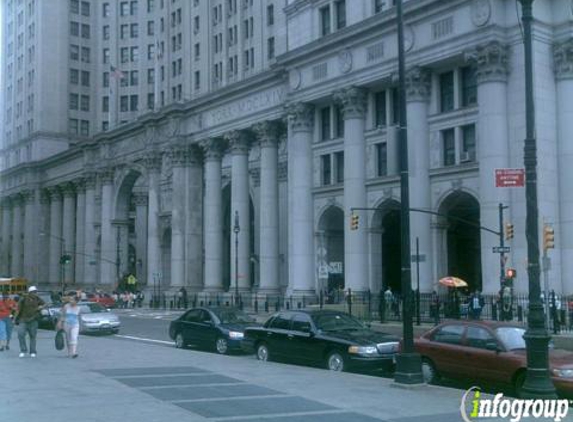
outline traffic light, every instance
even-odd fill
[[[543,247],[544,251],[547,251],[547,249],[552,249],[555,247],[554,242],[554,228],[548,225],[545,225],[543,229]]]
[[[505,239],[507,240],[511,240],[514,236],[514,228],[513,224],[509,223],[506,223],[505,228]]]
[[[353,212],[351,215],[350,229],[353,230],[357,230],[359,227],[359,215]]]
[[[506,279],[512,279],[516,278],[516,269],[512,268],[507,268],[506,271]]]
[[[72,259],[71,255],[67,254],[65,254],[61,256],[60,260],[60,264],[65,265],[70,263]]]

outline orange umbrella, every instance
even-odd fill
[[[469,285],[465,281],[457,277],[450,276],[439,279],[439,283],[447,287],[459,288],[460,287],[466,287]]]

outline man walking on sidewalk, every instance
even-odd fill
[[[26,334],[28,334],[30,338],[30,357],[36,357],[36,337],[38,326],[38,318],[40,310],[45,303],[36,293],[37,289],[35,286],[30,286],[28,290],[28,294],[24,296],[20,299],[18,313],[17,313],[15,322],[18,326],[18,336],[20,347],[20,358],[24,357],[28,350],[26,342]]]

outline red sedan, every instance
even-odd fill
[[[116,304],[115,300],[108,294],[107,293],[99,294],[88,293],[87,296],[87,300],[91,302],[95,302],[107,308],[113,308],[117,305]]]
[[[430,330],[414,341],[415,347],[422,357],[422,366],[425,382],[433,383],[441,376],[466,380],[473,380],[487,384],[500,384],[513,387],[519,397],[525,379],[526,369],[526,346],[523,336],[526,329],[519,325],[488,321],[447,321]],[[563,396],[573,397],[573,352],[550,349],[549,354],[551,377],[558,393]]]

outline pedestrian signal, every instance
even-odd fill
[[[359,215],[355,213],[353,213],[351,214],[351,218],[350,229],[353,230],[357,230],[359,227]]]

